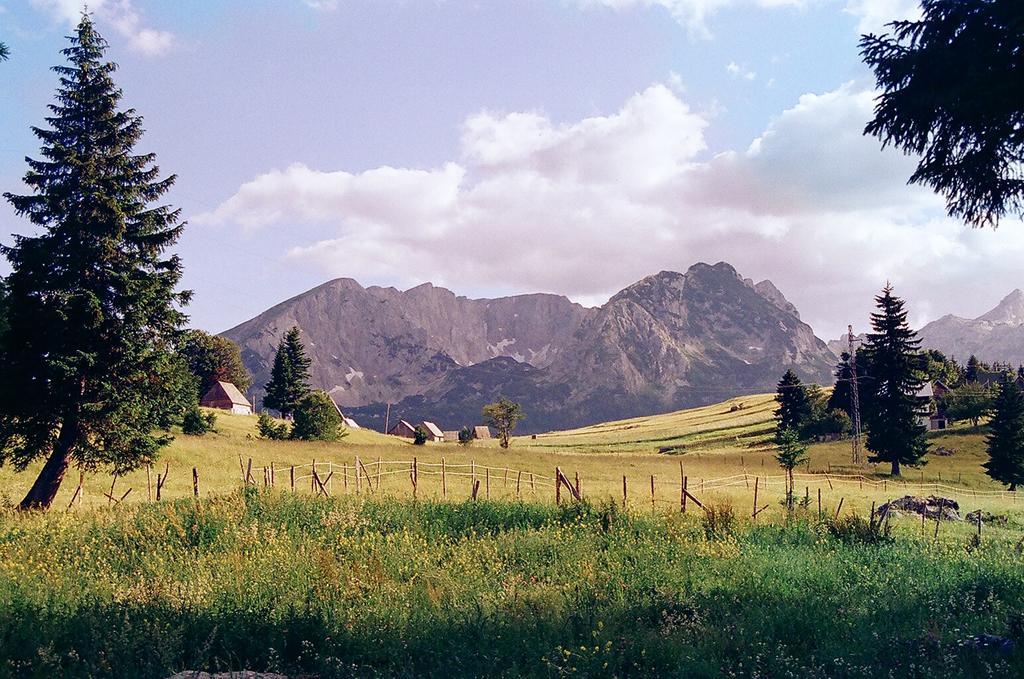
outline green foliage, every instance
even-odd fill
[[[21,506],[48,508],[66,469],[73,463],[86,469],[107,468],[120,475],[151,460],[170,437],[155,430],[184,414],[196,398],[187,384],[187,369],[173,352],[186,318],[179,308],[188,302],[191,293],[175,291],[183,269],[177,256],[163,256],[183,233],[178,210],[155,203],[174,184],[174,175],[159,180],[154,154],[137,155],[133,149],[143,134],[142,119],[133,109],[120,109],[122,94],[111,78],[116,66],[103,60],[107,45],[86,14],[63,52],[69,63],[55,68],[61,79],[46,127],[32,129],[41,142],[41,159],[29,159],[25,182],[33,192],[29,195],[4,194],[18,215],[28,219],[38,235],[17,237],[3,252],[11,266],[8,284],[8,324],[0,366],[0,460],[21,469],[40,457],[48,460]]]
[[[484,406],[482,412],[483,417],[486,424],[493,427],[497,430],[500,446],[506,450],[510,444],[510,436],[517,423],[525,418],[520,404],[512,401],[504,397],[500,397],[498,401]]]
[[[863,35],[860,45],[863,59],[874,71],[879,91],[874,116],[864,132],[921,158],[909,181],[929,186],[945,197],[948,213],[974,226],[994,225],[1009,212],[1024,216],[1024,186],[1019,169],[1024,161],[1024,129],[1021,124],[1024,107],[1020,95],[1021,46],[1024,41],[1024,4],[1017,0],[922,0],[920,20],[892,22],[884,35]]]
[[[841,517],[828,518],[825,524],[830,535],[846,544],[875,545],[892,541],[891,528],[891,522],[881,517],[871,517],[866,519],[857,514],[849,514]]]
[[[322,390],[315,390],[305,395],[297,402],[294,412],[294,423],[291,433],[292,439],[307,440],[336,441],[345,435],[342,417],[330,396]]]
[[[283,440],[291,438],[291,434],[290,427],[287,422],[279,422],[275,420],[266,412],[260,412],[257,422],[257,431],[260,437],[269,440]]]
[[[414,445],[425,445],[428,439],[428,432],[421,426],[416,426],[414,430],[414,436],[413,441]]]
[[[778,432],[775,458],[787,475],[787,505],[792,509],[793,495],[793,470],[808,459],[807,447],[801,440],[799,433],[794,429],[783,429]]]
[[[868,333],[866,345],[863,350],[870,368],[866,383],[871,385],[871,397],[864,411],[864,421],[867,426],[867,448],[872,454],[868,461],[890,463],[892,476],[899,476],[901,465],[918,465],[927,451],[926,428],[917,421],[922,407],[916,396],[923,384],[923,375],[919,372],[920,360],[917,351],[920,342],[907,322],[907,314],[903,300],[892,294],[892,287],[888,284],[875,299],[878,311],[871,315],[872,333]]]
[[[990,458],[983,465],[988,476],[997,481],[1008,485],[1011,490],[1016,490],[1017,485],[1024,483],[1024,394],[1014,381],[1006,379],[1001,383],[993,405],[993,415],[989,423],[990,434],[986,437],[987,451]]]
[[[991,390],[977,382],[969,381],[950,391],[943,399],[943,405],[947,418],[952,421],[958,421],[969,420],[975,427],[979,425],[980,419],[989,414],[994,404],[994,396]]]
[[[8,60],[10,55],[10,51],[8,47],[4,42],[0,42],[0,61],[4,61]]]
[[[949,387],[953,387],[961,383],[964,378],[964,372],[957,362],[946,357],[942,352],[932,349],[925,349],[920,352],[922,364],[921,369],[929,382],[938,381]]]
[[[472,444],[474,440],[474,436],[473,432],[469,428],[464,426],[459,430],[458,435],[458,443],[463,446],[468,446]]]
[[[229,339],[218,335],[212,335],[201,330],[192,329],[185,333],[178,350],[191,372],[197,379],[197,392],[200,398],[218,381],[233,383],[243,394],[252,385],[252,378],[242,361],[239,346]]]
[[[709,540],[723,540],[733,535],[737,527],[737,518],[733,504],[721,500],[720,502],[708,502],[701,516],[701,523],[705,537]]]
[[[357,498],[312,498],[250,488],[248,493],[68,515],[0,517],[0,631],[0,666],[9,677],[111,676],[168,677],[184,668],[269,670],[290,676],[349,677],[353,676],[642,677],[1019,677],[1021,655],[965,649],[963,640],[980,633],[1015,636],[1024,602],[1024,574],[1012,544],[988,540],[973,555],[956,546],[904,537],[867,545],[797,521],[786,526],[737,524],[708,540],[701,522],[688,516],[606,511],[605,507],[573,503],[566,508],[522,502],[436,503]]]
[[[215,432],[216,414],[211,412],[204,414],[198,407],[194,407],[186,412],[182,422],[182,432],[187,435],[200,436],[210,432]]]
[[[798,431],[811,418],[812,408],[807,389],[797,375],[791,370],[787,370],[777,385],[776,401],[778,405],[775,414],[779,435],[786,430]]]
[[[279,344],[275,357],[270,380],[265,388],[266,392],[263,401],[264,406],[278,410],[285,418],[294,412],[300,400],[310,392],[310,373],[311,359],[306,355],[299,328],[295,325],[285,335]]]

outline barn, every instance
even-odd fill
[[[387,432],[388,434],[399,437],[412,439],[415,438],[415,426],[404,420],[400,420],[391,430]]]
[[[473,438],[478,439],[484,440],[493,438],[489,427],[480,425],[482,426],[475,426],[473,429]]]
[[[201,406],[229,411],[233,414],[252,415],[252,405],[233,383],[221,381],[216,381],[199,402]]]
[[[427,441],[444,441],[445,437],[443,432],[435,423],[428,421],[422,421],[420,425],[427,433]]]

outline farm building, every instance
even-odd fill
[[[422,421],[420,425],[427,433],[427,441],[445,441],[445,436],[441,429],[435,424],[429,421]]]
[[[200,405],[206,407],[227,410],[233,414],[252,415],[252,405],[233,383],[221,381],[217,381],[200,400]]]
[[[457,443],[459,440],[459,431],[443,431],[443,438],[445,442],[453,442]]]
[[[391,430],[387,432],[390,435],[406,438],[415,438],[415,426],[404,420],[400,420]]]
[[[941,382],[925,382],[915,395],[920,405],[918,420],[919,424],[925,427],[930,431],[946,429],[948,424],[942,397],[949,393],[949,388]]]
[[[473,438],[483,440],[493,438],[489,427],[481,425],[482,426],[475,426],[473,429]]]

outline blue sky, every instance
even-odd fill
[[[195,325],[218,332],[331,277],[348,276],[367,284],[407,287],[428,280],[472,297],[550,290],[592,305],[645,275],[664,269],[684,270],[697,260],[732,262],[745,277],[773,279],[823,338],[835,336],[849,322],[862,327],[874,293],[890,278],[908,299],[917,323],[947,313],[977,316],[1022,282],[1017,270],[1024,243],[1014,222],[996,231],[973,232],[943,217],[941,202],[925,190],[903,186],[913,162],[859,134],[870,115],[873,83],[856,50],[859,33],[913,12],[911,0],[364,0],[186,1],[99,0],[89,3],[110,46],[127,103],[145,115],[147,131],[140,149],[157,153],[162,170],[180,175],[170,199],[191,222],[179,248],[186,265],[185,284],[197,292],[190,310]],[[25,157],[38,149],[28,126],[40,123],[57,81],[51,71],[80,6],[73,0],[0,0],[0,37],[13,51],[0,67],[0,190],[20,191]],[[6,205],[0,208],[0,238],[29,229]]]

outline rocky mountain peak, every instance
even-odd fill
[[[1015,289],[1005,297],[1001,301],[996,307],[975,320],[1012,325],[1016,326],[1024,324],[1024,293],[1019,289]]]

